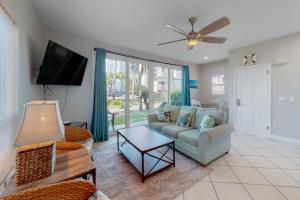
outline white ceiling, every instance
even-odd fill
[[[228,57],[228,51],[232,49],[300,31],[300,0],[253,0],[249,1],[243,0],[32,0],[43,25],[54,30],[79,35],[102,42],[143,52],[191,63],[198,64],[224,59]],[[232,23],[227,27],[213,34],[215,36],[224,36],[229,38],[226,43],[221,45],[201,43],[194,50],[187,52],[185,43],[181,42],[164,46],[157,46],[158,43],[181,38],[180,35],[164,27],[164,23],[169,23],[189,32],[191,27],[186,19],[192,16],[198,16],[198,22],[195,29],[199,29],[217,19],[223,16],[228,16]],[[204,56],[208,56],[209,60],[204,60]]]

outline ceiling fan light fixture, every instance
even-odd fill
[[[188,45],[190,46],[194,46],[198,44],[199,42],[199,40],[195,38],[191,38],[189,39],[188,40]]]

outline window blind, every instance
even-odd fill
[[[0,6],[0,28],[1,26],[0,33],[0,128],[5,126],[9,124],[12,119],[17,116],[17,81],[18,77],[17,72],[17,52],[16,39],[16,30],[14,25],[10,19],[6,14]]]

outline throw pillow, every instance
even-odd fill
[[[200,129],[203,130],[214,127],[215,123],[215,122],[214,118],[209,116],[210,115],[205,115],[202,120],[201,123]]]
[[[168,105],[166,104],[168,103],[164,103],[160,105],[158,109],[157,118],[158,121],[165,122],[169,122],[170,120],[170,109]]]
[[[190,123],[191,115],[191,113],[180,113],[180,115],[178,117],[176,124],[178,126],[184,127],[188,127]]]

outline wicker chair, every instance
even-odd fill
[[[74,142],[57,141],[56,144],[56,154],[60,154],[65,153],[70,151],[79,149],[84,148],[86,147],[82,144]]]
[[[90,153],[92,156],[93,150],[93,143],[94,141],[91,133],[87,130],[83,128],[73,127],[69,126],[65,126],[65,141],[68,142],[76,142],[84,145],[85,147]]]
[[[16,194],[14,194],[0,198],[2,200],[87,200],[97,191],[96,186],[92,183],[87,181],[81,180],[70,180],[72,181],[67,181],[39,187],[28,189],[20,192]]]

